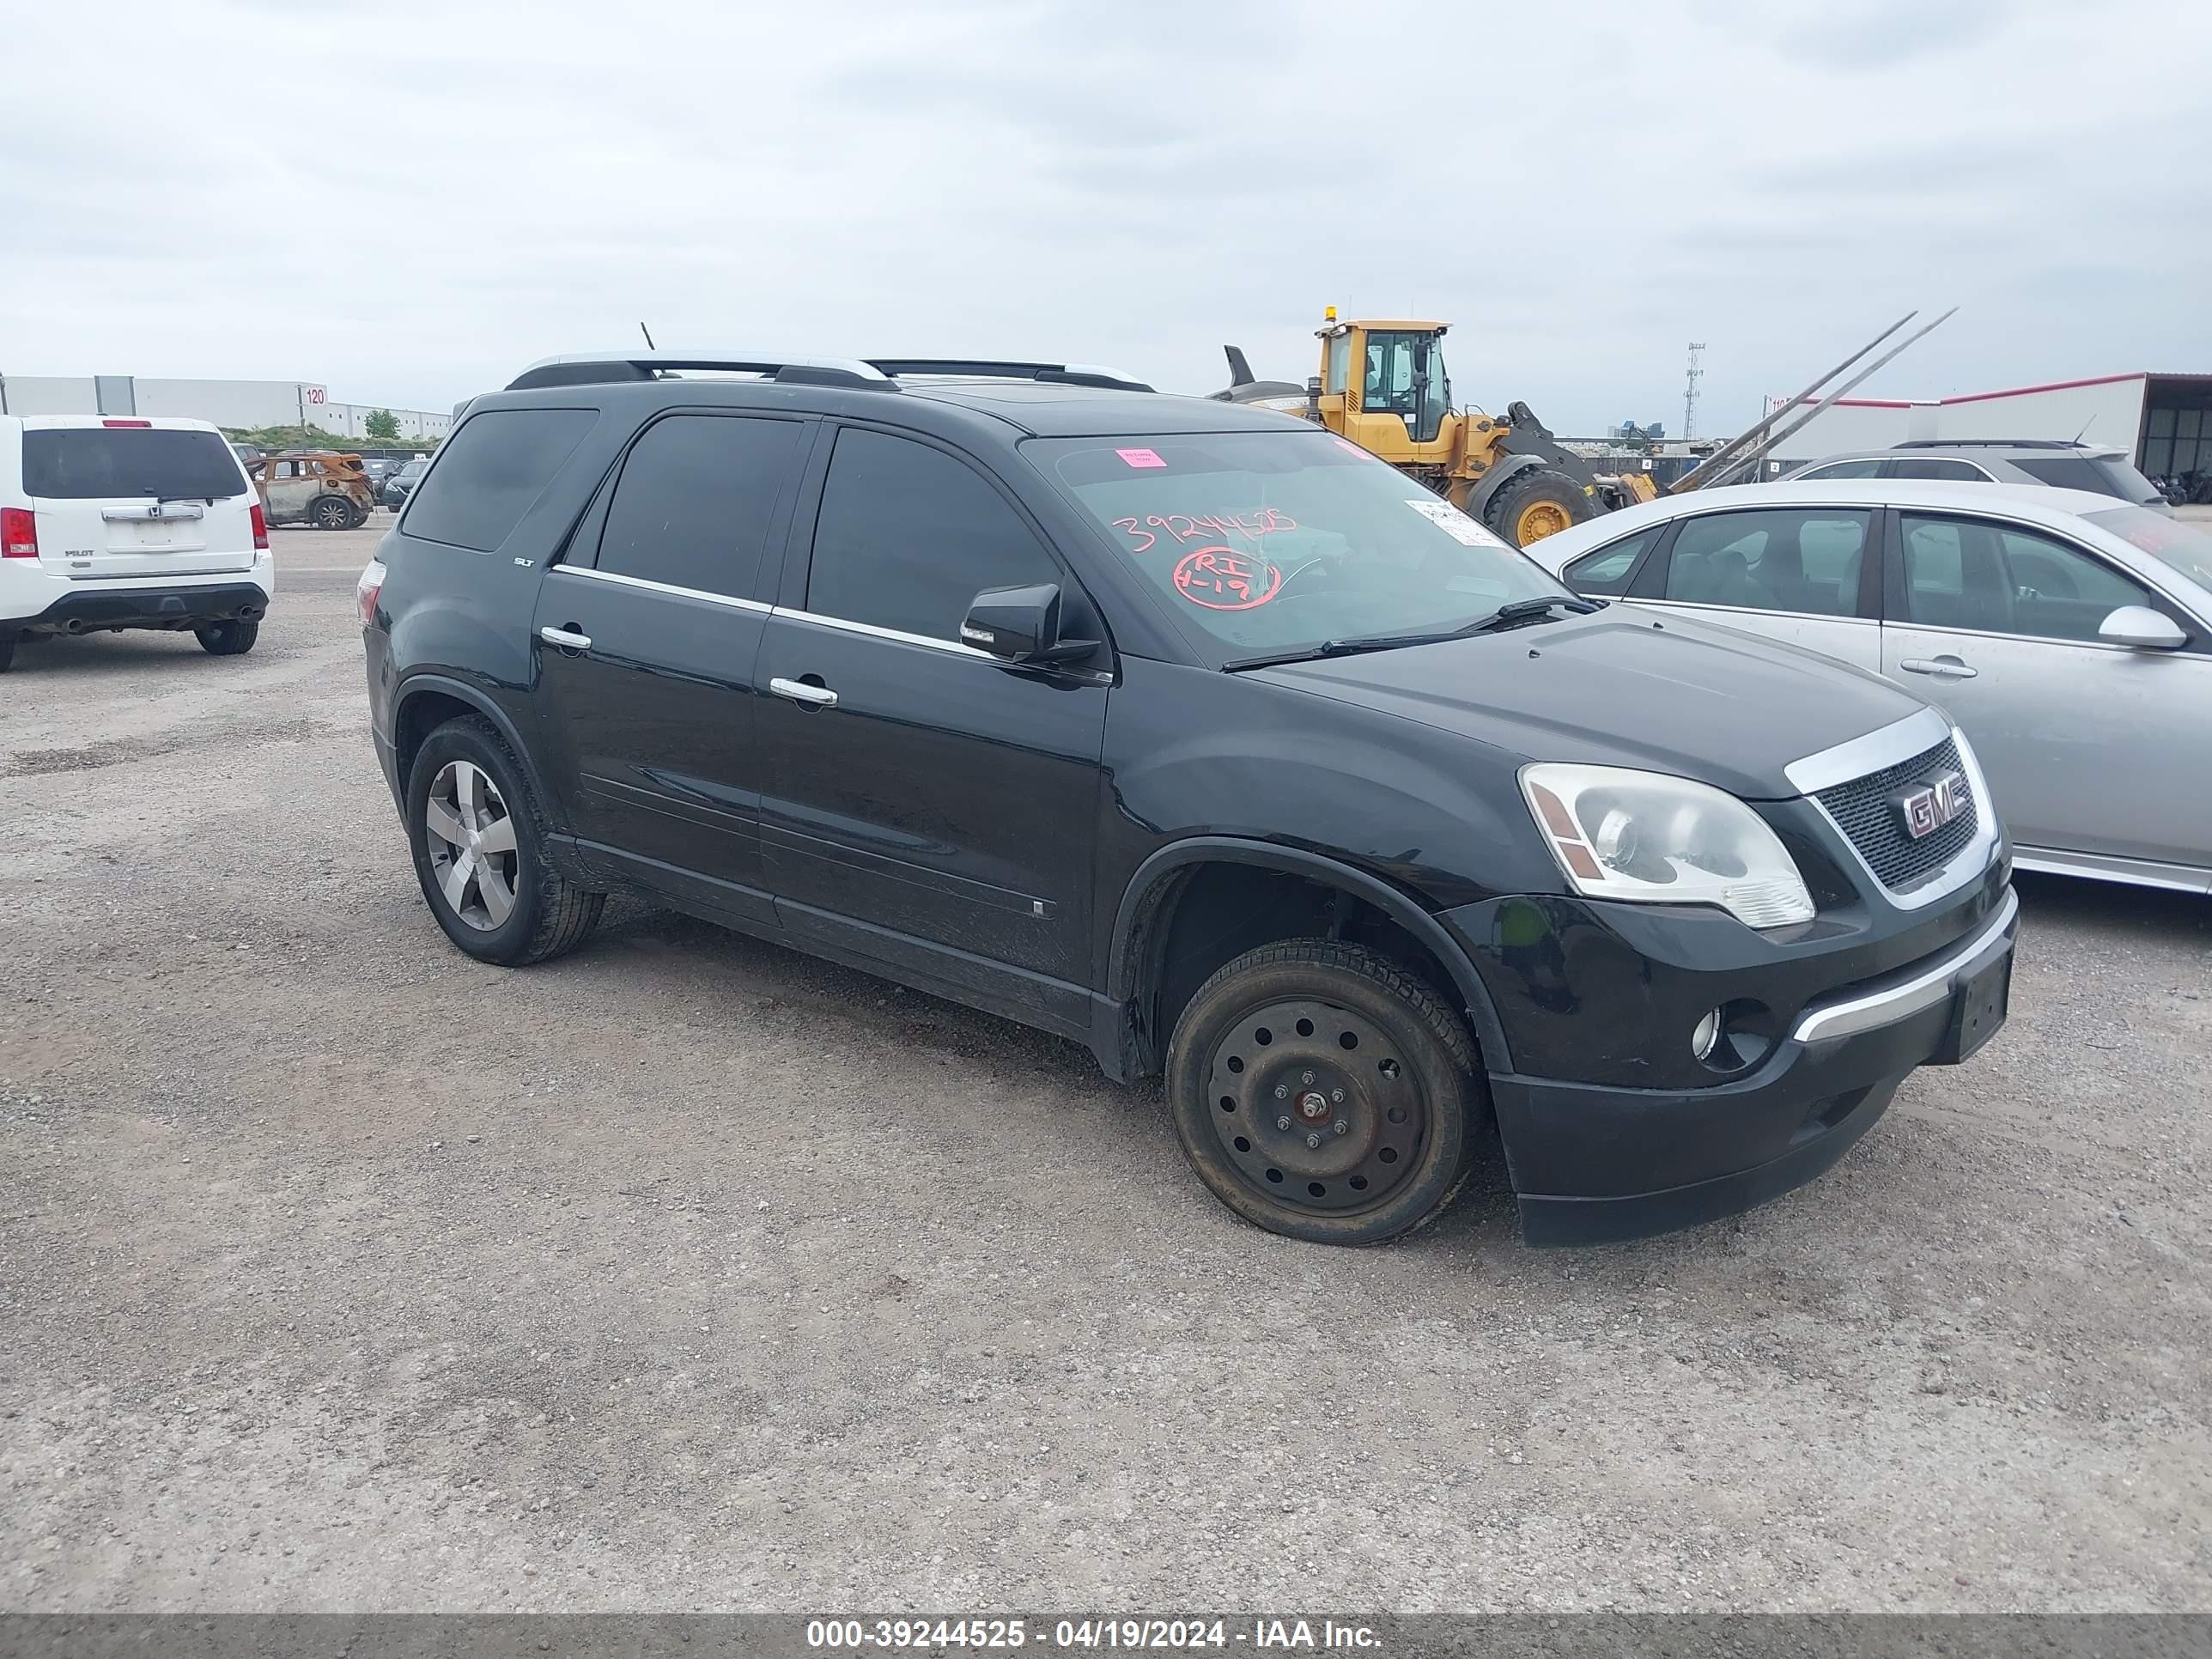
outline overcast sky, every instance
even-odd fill
[[[1446,319],[1457,396],[1494,410],[1519,397],[1562,433],[1681,416],[1685,342],[1707,343],[1701,433],[1738,427],[1911,307],[1962,311],[1863,391],[1928,396],[2137,368],[2212,371],[2212,7],[2204,0],[1813,0],[1553,6],[1224,0],[756,4],[744,1],[341,6],[105,0],[100,6],[8,6],[0,30],[11,67],[0,102],[0,373],[261,377],[325,382],[334,400],[442,409],[546,354],[634,342],[642,317],[660,342],[863,355],[953,353],[1103,362],[1185,392],[1219,386],[1223,342],[1243,343],[1262,375],[1304,380],[1321,308]]]

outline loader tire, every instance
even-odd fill
[[[1484,507],[1482,518],[1494,533],[1519,549],[1593,518],[1597,511],[1581,485],[1565,472],[1550,467],[1534,467],[1509,480]]]

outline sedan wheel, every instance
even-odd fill
[[[434,777],[423,807],[426,842],[434,880],[454,915],[467,926],[488,933],[503,925],[515,907],[519,852],[514,819],[489,774],[469,761],[458,759],[447,763]]]

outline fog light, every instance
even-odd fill
[[[1723,1009],[1717,1007],[1707,1012],[1698,1023],[1692,1032],[1691,1043],[1694,1056],[1700,1061],[1710,1060],[1717,1048],[1723,1029]]]

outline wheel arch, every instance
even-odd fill
[[[1135,1045],[1139,1072],[1157,1068],[1165,1052],[1173,1019],[1152,1020],[1152,998],[1161,989],[1176,908],[1195,878],[1210,866],[1229,866],[1288,876],[1357,899],[1403,933],[1432,960],[1471,1028],[1481,1064],[1490,1070],[1510,1070],[1510,1055],[1502,1025],[1486,988],[1466,953],[1437,919],[1402,890],[1373,874],[1326,855],[1273,843],[1230,836],[1198,835],[1158,849],[1140,864],[1125,885],[1116,910],[1106,974],[1109,999],[1123,1011]]]
[[[478,688],[448,676],[426,672],[410,675],[401,682],[393,697],[392,741],[399,787],[404,798],[416,752],[431,732],[450,720],[472,714],[483,716],[492,724],[515,759],[549,823],[556,823],[554,803],[531,754],[511,717]]]

